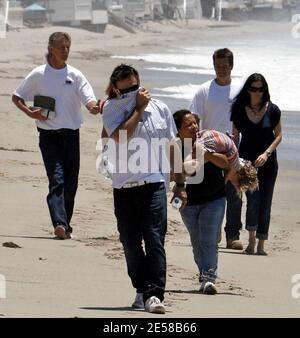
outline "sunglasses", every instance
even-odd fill
[[[260,92],[258,93],[262,93],[264,92],[264,88],[262,87],[256,87],[250,86],[248,90],[253,93]]]
[[[137,85],[134,85],[128,88],[124,89],[118,89],[120,93],[120,94],[124,94],[135,91],[139,89],[139,84],[135,84]]]

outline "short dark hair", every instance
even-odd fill
[[[139,85],[140,81],[139,78],[139,74],[137,70],[131,66],[126,64],[119,64],[113,71],[110,77],[110,80],[108,85],[106,89],[106,93],[109,99],[114,98],[116,97],[116,93],[114,92],[114,88],[116,84],[118,81],[126,79],[131,76],[135,76]]]
[[[227,48],[223,48],[215,51],[213,55],[213,61],[215,64],[215,60],[218,58],[227,58],[231,67],[232,68],[233,68],[234,62],[234,57],[232,51]]]
[[[189,110],[186,109],[182,109],[177,111],[173,114],[173,118],[177,129],[180,129],[182,124],[183,119],[185,115],[191,114],[193,113]]]
[[[177,111],[173,114],[173,118],[177,129],[178,131],[181,127],[184,116],[191,114],[193,115],[198,125],[199,125],[200,121],[199,117],[198,115],[194,113],[189,110],[185,109],[182,109]]]
[[[256,73],[252,73],[247,79],[243,87],[234,100],[231,111],[231,121],[235,120],[237,115],[240,115],[244,110],[245,106],[249,106],[250,104],[250,95],[248,91],[254,81],[261,81],[264,90],[262,98],[261,107],[259,108],[262,108],[266,103],[270,101],[270,96],[268,84],[265,78],[262,74]]]

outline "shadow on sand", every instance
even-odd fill
[[[142,310],[143,312],[143,309],[135,309],[131,307],[80,307],[79,309],[83,310],[100,311],[125,311],[140,312]]]
[[[46,237],[44,236],[16,236],[10,235],[12,236],[4,235],[0,235],[0,239],[1,237],[4,238],[11,238],[28,239],[38,239],[49,240],[58,239],[53,236]]]

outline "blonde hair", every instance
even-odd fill
[[[257,190],[259,181],[258,183],[257,171],[255,167],[251,164],[251,161],[244,161],[244,162],[241,168],[238,173],[239,180],[240,184],[239,188],[240,192],[251,191]]]
[[[65,39],[71,46],[71,38],[69,34],[65,32],[55,32],[50,35],[48,42],[48,53],[45,55],[48,61],[51,56],[50,47],[54,46],[56,42],[62,39]]]

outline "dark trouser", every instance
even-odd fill
[[[38,128],[40,135],[40,140],[39,144],[47,174],[49,183],[49,193],[47,197],[47,202],[53,226],[63,225],[68,232],[73,232],[70,223],[72,217],[75,197],[78,185],[78,179],[80,163],[79,130],[61,129],[57,131],[53,130],[43,130]]]
[[[246,193],[247,202],[246,217],[246,229],[249,231],[256,231],[256,237],[259,239],[264,240],[268,239],[272,201],[274,188],[277,176],[278,168],[277,160],[275,154],[267,160],[264,166],[260,167],[258,171],[259,189],[255,191]],[[227,204],[226,225],[225,230],[227,239],[239,239],[239,231],[242,227],[241,218],[242,201],[236,193],[233,186],[227,184]]]
[[[226,234],[226,240],[239,240],[240,232],[242,228],[241,216],[242,204],[242,200],[237,193],[237,191],[232,183],[229,180],[226,186],[226,198],[227,202],[226,213],[226,224],[224,229]]]
[[[247,198],[246,230],[250,231],[256,231],[256,238],[263,240],[267,240],[268,236],[270,221],[273,193],[278,171],[278,164],[276,158],[272,156],[268,160],[265,165],[259,168],[258,172],[259,186],[259,190],[246,194]]]
[[[164,247],[164,243],[167,226],[167,201],[164,183],[152,183],[137,187],[122,189],[114,189],[114,195],[115,213],[118,225],[118,230],[120,234],[120,240],[123,245],[127,264],[128,273],[134,287],[139,292],[144,294],[144,301],[153,296],[158,297],[163,302],[166,282],[166,257]],[[143,250],[142,241],[144,240],[145,251]]]

